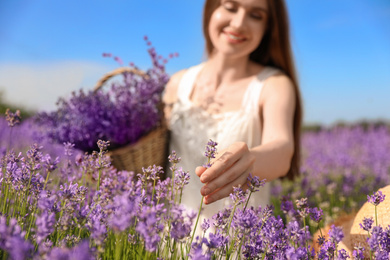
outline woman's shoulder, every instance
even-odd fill
[[[183,69],[173,74],[166,85],[163,97],[163,100],[165,104],[171,104],[175,103],[177,99],[177,95],[178,87],[183,76],[187,71],[189,69]]]
[[[180,83],[182,80],[185,74],[189,73],[191,71],[195,72],[199,70],[204,64],[202,63],[188,68],[187,69],[183,69],[173,74],[170,78],[165,88],[164,99],[165,103],[172,103],[176,102],[177,98],[177,94]]]
[[[291,100],[295,95],[295,89],[294,84],[290,77],[286,75],[283,71],[274,67],[267,66],[263,69],[267,70],[268,76],[264,80],[264,84],[261,96],[261,99],[265,100],[271,97],[284,97]]]

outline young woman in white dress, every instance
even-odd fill
[[[287,14],[284,0],[206,0],[204,9],[203,28],[208,59],[200,64],[178,72],[172,76],[166,87],[164,98],[168,123],[171,133],[170,149],[175,150],[182,160],[179,165],[191,175],[190,183],[184,189],[182,203],[197,212],[202,196],[204,196],[202,216],[209,218],[230,203],[229,195],[235,186],[245,186],[249,173],[270,181],[285,176],[292,178],[298,174],[300,146],[301,106],[300,96],[290,46]],[[217,142],[218,153],[212,166],[207,169],[202,166],[207,162],[204,156],[205,146],[210,138]],[[252,195],[251,205],[266,205],[269,201],[269,188],[267,183],[259,192]]]

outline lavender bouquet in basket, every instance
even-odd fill
[[[69,99],[60,98],[57,103],[57,110],[50,112],[42,112],[37,115],[37,121],[42,127],[45,134],[58,143],[72,142],[78,150],[89,151],[98,149],[96,144],[99,139],[110,141],[112,149],[136,142],[141,137],[149,132],[161,123],[162,115],[162,92],[169,78],[164,66],[167,61],[157,54],[154,48],[150,46],[148,50],[153,66],[142,75],[138,75],[127,70],[121,73],[122,81],[112,83],[108,86],[86,92],[82,90],[73,93]],[[121,58],[113,57],[116,61],[122,65]],[[138,70],[135,66],[131,64],[131,69]],[[111,54],[102,54],[106,57],[111,57]],[[145,41],[150,45],[146,37]]]

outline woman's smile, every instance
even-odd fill
[[[224,29],[223,34],[225,35],[228,42],[231,43],[235,44],[236,43],[241,43],[246,41],[248,39],[243,35],[235,32],[229,31],[225,31]]]

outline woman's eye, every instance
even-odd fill
[[[227,11],[234,12],[235,10],[235,6],[231,3],[226,3],[223,5],[224,7]]]
[[[255,19],[258,20],[262,20],[263,18],[264,17],[260,14],[256,13],[252,13],[250,16]]]

